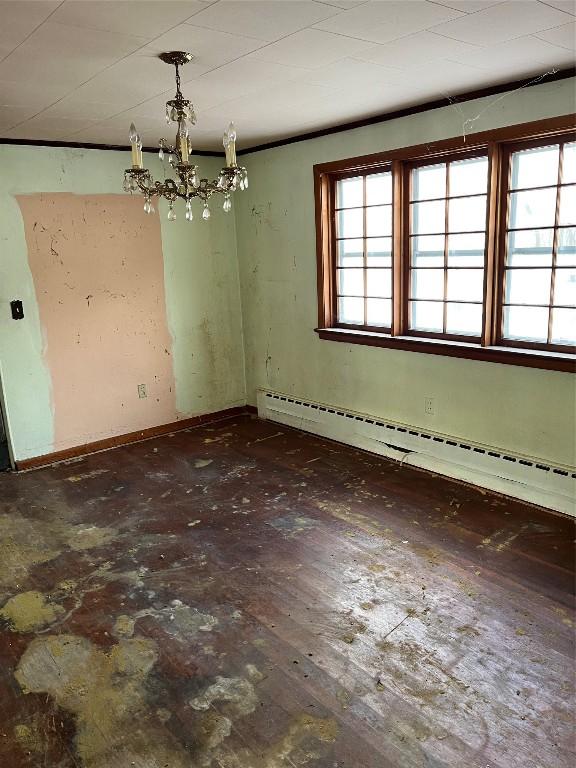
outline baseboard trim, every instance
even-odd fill
[[[288,394],[260,389],[258,393],[259,417],[309,432],[389,458],[406,465],[412,466],[571,516],[576,518],[576,468],[552,464],[542,459],[513,453],[509,451],[378,417],[314,401],[300,399]]]
[[[244,414],[258,412],[253,406],[237,406],[219,411],[187,418],[182,420],[108,438],[55,452],[14,462],[16,471],[25,471],[35,469],[68,460],[165,435]]]

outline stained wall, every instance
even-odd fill
[[[239,200],[236,215],[238,251],[242,289],[248,401],[254,403],[259,386],[342,407],[565,464],[575,464],[575,382],[572,374],[320,340],[314,330],[317,324],[317,307],[313,164],[367,154],[575,112],[575,80],[569,79],[435,110],[366,127],[242,156],[250,172],[251,184],[247,194]],[[435,399],[436,414],[426,415],[423,402],[429,396]]]
[[[144,215],[141,197],[121,193],[123,169],[129,165],[129,152],[32,147],[0,146],[0,372],[2,396],[14,459],[23,459],[245,403],[242,329],[233,214],[226,216],[214,205],[212,219],[206,224],[198,216],[192,223],[185,222],[182,210],[176,223],[167,222],[165,205],[153,216]],[[9,301],[18,298],[24,300],[24,320],[11,320]],[[216,158],[198,158],[205,175],[216,173],[220,163]],[[149,154],[145,161],[161,179],[159,161]],[[139,398],[138,384],[146,385],[147,398]]]

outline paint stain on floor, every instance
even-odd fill
[[[76,475],[66,465],[0,478],[0,765],[12,768],[376,768],[461,768],[477,759],[509,768],[536,768],[535,753],[542,765],[572,766],[569,700],[573,692],[564,661],[571,659],[572,610],[562,596],[568,593],[568,526],[524,505],[508,503],[506,537],[490,497],[397,465],[287,429],[246,418],[87,458]],[[527,537],[538,545],[538,558],[522,559]],[[477,546],[488,538],[495,546]]]
[[[8,622],[11,629],[16,632],[26,633],[41,629],[55,622],[59,617],[65,613],[65,609],[59,605],[51,602],[42,593],[35,591],[20,593],[9,599],[0,610],[0,618]]]

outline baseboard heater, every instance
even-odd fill
[[[259,417],[294,427],[400,461],[405,464],[422,468],[576,517],[576,468],[552,464],[538,458],[516,454],[496,448],[360,413],[267,390],[259,390],[257,400]]]

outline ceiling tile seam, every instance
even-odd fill
[[[418,32],[427,31],[433,26],[437,26],[454,21],[457,21],[465,18],[469,18],[485,9],[481,9],[469,13],[461,11],[431,0],[422,0],[426,3],[448,9],[460,15],[449,20],[449,22],[444,21],[412,32],[407,34],[417,34]],[[325,30],[318,26],[324,22],[320,20],[309,27],[310,29],[353,39],[364,40],[369,43],[382,45],[400,38],[393,38],[385,43],[379,43],[365,38],[352,35],[348,35],[334,30]],[[501,5],[509,0],[504,0],[496,5]],[[339,15],[345,16],[346,11]],[[347,9],[349,10],[356,10],[355,9]],[[400,37],[405,37],[405,34]],[[384,2],[387,0],[380,0]]]
[[[169,29],[164,31],[155,37],[150,39],[142,46],[127,54],[103,69],[62,97],[25,120],[10,126],[7,130],[12,130],[19,127],[29,121],[33,119],[70,96],[75,92],[95,78],[112,67],[150,45],[164,35],[180,26],[183,22],[179,22]],[[110,119],[121,115],[130,110],[139,107],[147,101],[161,95],[167,91],[163,90],[136,104],[131,106],[128,110],[122,110],[104,119],[91,123],[89,127],[94,127],[103,123]],[[265,44],[256,49],[259,51],[274,44],[290,37],[295,32],[292,32],[275,41],[262,41],[257,38],[247,38],[245,39],[256,40]],[[201,77],[211,73],[228,65],[234,63],[249,55],[245,53],[230,61],[215,67],[202,74]],[[76,136],[84,130],[84,128],[70,134],[70,136]],[[194,78],[189,81],[183,80],[184,84],[200,78]],[[309,68],[301,68],[306,71],[313,71]],[[210,5],[215,5],[218,3],[213,3]],[[193,18],[193,14],[188,18]],[[226,100],[223,104],[231,100]],[[60,6],[53,11],[55,12]],[[66,1],[64,0],[60,5]],[[334,14],[335,16],[341,14]]]
[[[29,121],[33,119],[70,96],[82,87],[97,77],[122,61],[134,55],[164,35],[180,26],[184,22],[178,22],[178,23],[154,37],[147,40],[145,44],[116,60],[109,65],[101,70],[85,81],[81,83],[71,91],[39,111],[25,120],[11,126],[6,130],[12,130],[19,127]],[[62,0],[62,1],[47,18],[30,33],[29,37],[53,15],[67,0]],[[123,113],[122,112],[115,114],[105,119],[109,119]],[[92,125],[97,125],[105,121],[104,120],[93,123]],[[160,95],[166,91],[162,91],[149,98],[154,98],[155,95]],[[72,136],[77,135],[80,131],[69,134]],[[193,14],[189,17],[186,18],[192,18]],[[60,25],[64,27],[68,25]],[[145,102],[141,102],[137,106]],[[206,6],[210,8],[210,5]],[[203,8],[198,10],[204,10]],[[194,12],[198,13],[199,11]]]
[[[144,104],[151,99],[161,95],[168,92],[165,90],[161,91],[161,92],[154,94],[140,102],[132,106],[127,109],[121,111],[101,120],[97,121],[93,123],[89,126],[91,128],[99,125],[109,120],[127,113],[134,109],[135,109]],[[255,51],[250,51],[252,52],[242,54],[234,59],[230,61],[220,64],[205,72],[197,78],[193,78],[189,80],[182,79],[182,84],[186,85],[194,82],[194,80],[199,80],[203,77],[225,67],[235,63],[249,56],[249,53],[253,53]],[[255,50],[260,51],[265,48],[275,44],[275,43],[288,38],[295,33],[289,33],[283,37],[278,40],[274,41],[258,41],[260,42],[264,42],[265,44],[257,49]],[[218,105],[219,106],[224,105],[232,101],[236,100],[237,97],[235,97],[226,100]],[[86,129],[83,128],[73,132],[69,136],[76,136],[80,133]],[[311,72],[314,70],[311,68],[296,67],[303,70],[303,72]],[[17,127],[22,124],[28,121],[22,121],[24,122],[12,127]],[[133,52],[133,54],[129,54],[125,59],[137,52]],[[54,103],[56,104],[60,102],[62,99]],[[163,34],[158,36],[161,37],[165,33],[161,33]],[[46,107],[44,111],[50,107]],[[35,115],[27,119],[37,116]],[[249,39],[255,39],[254,37]],[[153,40],[149,41],[153,43]],[[173,29],[176,27],[174,27],[170,29]],[[158,39],[157,37],[153,39]],[[106,71],[105,69],[101,71]],[[148,46],[150,43],[147,43]],[[85,82],[89,82],[89,80]],[[82,86],[78,86],[79,88]],[[37,114],[41,114],[41,112]],[[12,128],[8,129],[11,130]],[[166,31],[172,31],[168,30]],[[71,92],[74,93],[74,91]]]
[[[561,27],[573,20],[573,18],[570,14],[566,14],[566,21],[561,24],[555,24],[552,26],[539,29],[529,33],[529,35],[533,35]],[[428,31],[446,38],[460,42],[465,42],[469,44],[474,44],[435,30],[443,24],[437,24],[427,30]],[[501,42],[508,42],[513,39],[518,39],[518,37],[529,36],[527,35],[520,35],[517,37],[509,38]],[[489,8],[491,9],[507,3],[500,3]],[[555,8],[559,13],[566,13],[559,9]],[[534,0],[537,2],[540,4],[540,0]],[[470,18],[475,14],[469,14]],[[484,11],[478,11],[475,13],[480,13]],[[433,0],[427,0],[430,2]]]
[[[346,9],[341,6],[335,5],[327,0],[312,0],[315,4],[329,6],[334,8],[338,8],[341,12],[345,12],[347,10],[352,10],[350,9]],[[358,2],[357,5],[353,6],[354,9],[362,6],[367,4],[370,0],[363,0],[363,2]]]
[[[389,44],[408,37],[427,32],[439,35],[441,34],[433,30],[439,25],[433,25],[433,26],[412,31],[408,33],[400,35],[384,42],[378,42],[361,37],[336,31],[323,30],[314,26],[305,28],[313,31],[349,39],[356,40],[367,43],[367,46],[379,46],[384,47]],[[466,18],[470,18],[473,14],[471,13],[466,15]],[[469,45],[477,45],[474,43],[466,43]],[[459,42],[465,42],[467,41],[456,40]],[[446,35],[440,35],[443,37],[449,37]],[[431,2],[431,0],[426,0],[426,2]]]
[[[67,1],[65,0],[61,0],[58,6],[41,22],[11,51],[4,57],[0,61],[1,64],[4,61],[23,45],[30,37],[50,19],[52,15],[58,11],[61,6]]]
[[[247,40],[269,44],[278,41],[269,41],[258,37],[254,37],[249,35],[233,33],[223,30],[216,29],[212,27],[208,27],[201,24],[184,21],[183,23],[189,26],[194,26],[195,28],[226,35],[231,35],[231,36]],[[298,31],[302,31],[299,29],[288,34],[293,34]],[[305,29],[308,27],[304,27],[301,29]]]
[[[545,5],[550,8],[554,10],[563,10],[561,11],[568,14],[571,16],[576,17],[576,3],[574,13],[561,9],[557,8],[556,6],[552,5],[544,0],[538,0],[541,4]]]
[[[506,39],[494,44],[495,45],[503,45],[513,41],[531,37],[536,37],[541,33],[566,26],[566,22],[556,26],[527,33]],[[478,46],[477,44],[459,40],[458,38],[454,38],[440,32],[430,29],[429,32],[443,38],[456,41],[457,42],[465,42],[469,45],[474,45],[479,48],[480,51],[491,47],[491,45],[483,46]],[[566,50],[571,50],[554,43],[550,43],[548,44],[553,45],[558,48],[563,48]]]
[[[286,138],[255,145],[239,150],[238,155],[245,155],[304,141],[314,140],[332,134],[345,132],[402,118],[409,115],[438,109],[442,107],[455,106],[474,100],[489,98],[490,94],[481,95],[475,90],[448,97],[448,104],[439,105],[436,100],[417,103],[400,110],[379,114],[365,120],[361,119],[332,125],[332,126],[302,134],[297,134]],[[501,93],[503,97],[538,83],[551,73],[547,72],[513,89],[509,87],[514,83],[504,83],[496,87],[495,93]],[[576,78],[576,67],[569,68],[557,71],[563,76],[559,79]]]
[[[541,34],[545,32],[549,32],[567,26],[571,23],[576,23],[576,19],[574,19],[574,22],[569,22],[552,27],[544,30],[539,30],[536,32],[531,33],[531,36],[537,37]],[[571,48],[568,48],[565,46],[558,43],[549,43],[551,42],[541,38],[537,38],[544,40],[542,41],[547,42],[551,45],[554,45],[565,50],[569,50],[571,51],[575,49]]]
[[[119,34],[131,37],[143,37],[140,35],[133,35],[127,32],[118,32],[113,30],[107,29],[89,24],[83,24],[72,21],[57,22],[57,21],[53,22],[62,26],[70,27],[109,34]],[[199,7],[194,13],[179,21],[176,26],[186,23],[195,15],[205,10],[211,6],[207,3],[205,7]],[[56,8],[54,12],[58,10],[62,5],[72,0],[62,0],[61,4]],[[165,34],[175,28],[171,27],[160,34]],[[80,0],[73,0],[77,2]]]
[[[244,39],[264,43],[267,45],[271,45],[281,41],[297,33],[308,29],[312,29],[311,25],[306,25],[293,30],[286,35],[273,41],[266,40],[262,38],[241,34],[231,33],[223,30],[219,30],[212,27],[208,27],[197,23],[190,23],[186,22],[182,22],[189,26],[193,26],[198,29],[213,32],[217,32],[221,34],[225,34]],[[334,16],[340,15],[337,12]],[[326,18],[334,18],[332,16]],[[260,50],[259,48],[254,50]]]
[[[431,29],[423,29],[416,32],[411,32],[388,41],[385,43],[376,43],[368,41],[370,47],[377,47],[386,48],[389,44],[398,42],[424,33],[431,34],[444,39],[453,39],[434,31]],[[470,43],[466,42],[465,44],[476,48],[480,51],[487,47],[476,43]],[[332,33],[330,34],[341,35],[339,33]],[[350,36],[345,35],[340,36],[348,37]],[[459,40],[458,40],[455,42],[464,42]],[[389,67],[394,65],[385,65]],[[355,56],[359,56],[358,52]],[[354,58],[351,56],[347,58]],[[357,37],[352,39],[358,39]]]
[[[395,112],[377,115],[372,119],[335,124],[327,128],[314,131],[304,134],[295,134],[286,138],[272,141],[265,144],[256,144],[239,151],[239,155],[244,155],[294,143],[313,139],[334,133],[345,132],[369,125],[385,122],[404,116]],[[123,150],[123,146],[117,145],[106,146],[98,143],[82,143],[77,145],[70,141],[47,140],[31,140],[5,139],[6,144],[14,144],[48,146],[78,146],[89,149],[106,149]],[[549,74],[545,73],[513,89],[509,88],[513,83],[503,83],[495,93],[502,92],[502,97],[538,83]],[[472,100],[483,98],[476,91],[461,93],[455,97],[449,97],[449,103],[443,106],[457,105]],[[426,112],[438,108],[438,104],[434,102],[424,102],[408,108]],[[563,76],[559,79],[576,78],[576,68],[572,67],[559,71]],[[195,154],[199,156],[206,155],[222,156],[222,154],[213,150],[196,150]],[[154,153],[158,151],[153,147],[144,147],[143,151]],[[494,104],[496,100],[486,107],[488,108]]]
[[[361,64],[368,64],[368,65],[381,68],[383,70],[394,70],[394,75],[398,74],[402,74],[406,71],[404,68],[396,66],[392,64],[383,64],[379,62],[375,62],[370,60],[358,58],[361,54],[350,55],[336,61],[335,63],[341,62],[345,59],[349,59]],[[314,72],[316,70],[310,70],[310,72]],[[318,68],[323,70],[323,67]],[[388,84],[392,86],[392,83]]]
[[[487,8],[481,8],[474,11],[460,11],[463,15],[459,17],[461,19],[470,17],[476,14],[484,11],[490,9],[495,8],[500,5],[503,5],[510,0],[501,0],[501,2],[495,3]],[[425,0],[428,2],[435,5],[452,10],[456,11],[460,10],[454,8],[448,4],[440,2],[440,0]],[[458,20],[458,16],[457,18],[451,20],[449,21],[454,21]],[[450,23],[448,22],[440,22],[443,23]]]
[[[182,79],[182,83],[185,85],[192,83],[196,80],[200,80],[207,75],[209,75],[232,64],[234,64],[242,59],[247,58],[250,54],[256,51],[251,51],[248,53],[244,53],[232,60],[228,61],[223,64],[219,64],[211,69],[201,74],[200,77],[194,78],[187,80]],[[101,124],[106,122],[106,120],[110,120],[115,117],[119,117],[119,116],[127,113],[134,109],[136,109],[157,96],[160,96],[164,93],[168,92],[165,90],[154,94],[150,96],[142,101],[138,102],[138,104],[134,104],[130,107],[128,109],[124,109],[119,112],[117,112],[102,120],[98,120],[88,127],[93,127]],[[260,41],[266,43],[260,47],[255,50],[261,51],[268,47],[288,38],[295,34],[294,32],[290,32],[277,40],[269,41]],[[301,69],[303,73],[304,72],[313,72],[315,68],[307,67],[297,67],[297,69]],[[237,97],[235,95],[234,97],[225,101],[221,102],[216,106],[221,106],[222,104],[226,104],[231,101],[235,101]],[[75,131],[69,135],[72,136],[76,136],[80,133],[86,129],[81,127],[78,131]],[[20,123],[17,125],[12,127],[16,128],[24,123]],[[59,99],[60,100],[53,103],[57,104],[63,99]],[[30,120],[37,115],[33,115],[32,117],[28,118]],[[255,40],[259,38],[249,38],[252,40]],[[305,27],[305,29],[310,29],[310,27]],[[23,122],[25,123],[28,121],[24,120]],[[85,81],[90,83],[90,80]],[[47,110],[51,107],[46,107]],[[37,113],[42,115],[42,112]],[[172,30],[166,30],[169,32]],[[154,42],[152,39],[150,42]],[[147,43],[148,46],[151,43]],[[115,62],[116,65],[119,62]],[[82,86],[78,86],[80,89]],[[86,83],[81,83],[83,85]],[[105,70],[101,70],[104,72]],[[174,29],[174,27],[171,28]],[[161,35],[158,36],[161,37]],[[240,37],[240,35],[237,36]],[[71,92],[74,93],[74,91]]]

